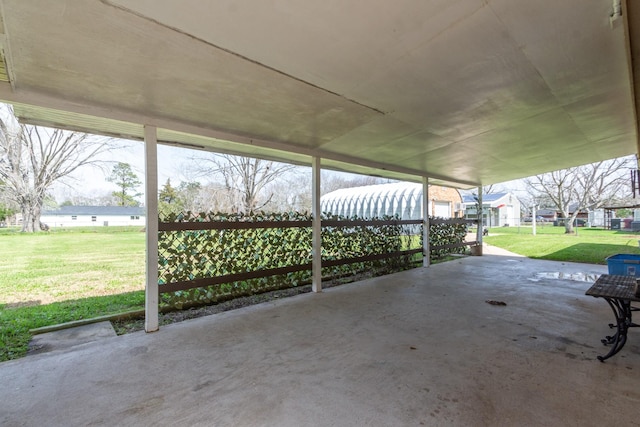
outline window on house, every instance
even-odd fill
[[[97,217],[96,216],[92,216],[91,219],[93,222],[97,221]]]
[[[71,218],[73,220],[77,220],[77,215],[72,215]]]

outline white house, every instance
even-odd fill
[[[520,216],[521,204],[517,197],[510,193],[496,193],[492,194],[487,194],[482,196],[483,201],[482,205],[483,217],[483,224],[487,227],[516,226],[520,226]],[[477,212],[476,201],[473,195],[463,195],[463,202],[465,209],[465,218],[472,219],[477,219]]]
[[[50,228],[57,227],[90,226],[145,226],[145,207],[98,206],[63,206],[54,210],[43,211],[41,217],[41,223],[47,224]]]

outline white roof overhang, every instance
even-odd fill
[[[638,48],[640,13],[632,3],[605,0],[476,0],[328,1],[143,0],[0,0],[0,41],[6,74],[0,73],[0,99],[14,104],[17,115],[25,122],[141,139],[144,125],[157,126],[160,142],[305,164],[318,155],[325,168],[411,180],[428,175],[434,184],[468,187],[496,183],[586,163],[637,153],[638,139],[633,54]]]

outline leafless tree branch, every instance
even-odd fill
[[[20,207],[23,221],[22,231],[31,232],[40,230],[40,215],[45,197],[53,184],[83,166],[100,162],[98,155],[112,149],[111,139],[58,129],[43,128],[18,123],[11,108],[6,118],[0,117],[0,186],[6,197]]]

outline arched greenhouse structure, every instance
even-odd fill
[[[336,190],[321,197],[321,208],[322,212],[349,217],[369,218],[398,215],[402,219],[422,219],[422,184],[416,183],[400,182],[394,183],[348,188]],[[457,190],[450,188],[435,186],[429,186],[429,212],[431,216],[446,218],[462,216],[462,198]]]

